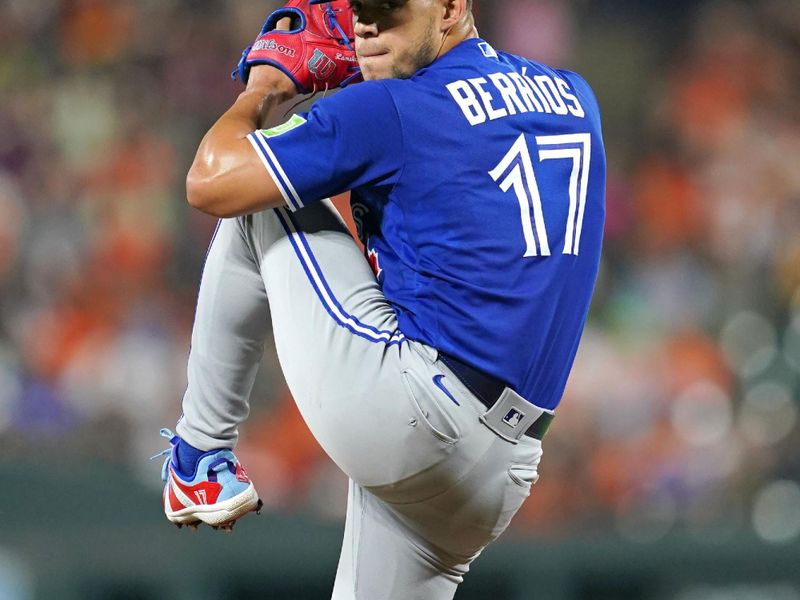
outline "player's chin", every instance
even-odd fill
[[[370,57],[359,59],[359,63],[364,81],[386,79],[392,77],[392,71],[391,66],[384,60],[376,60],[382,57]]]
[[[364,81],[369,81],[387,79],[392,77],[391,70],[387,69],[377,69],[361,66],[361,70]]]

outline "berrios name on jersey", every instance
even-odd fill
[[[585,118],[585,112],[576,95],[564,79],[547,75],[536,75],[532,77],[527,74],[527,67],[523,67],[521,72],[497,72],[485,76],[451,82],[446,87],[470,124],[474,126],[521,113],[537,112],[565,116],[569,114],[579,118]]]

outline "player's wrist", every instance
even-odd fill
[[[263,95],[277,95],[281,102],[290,100],[298,94],[297,88],[294,81],[281,70],[271,65],[258,65],[251,68],[246,91]]]

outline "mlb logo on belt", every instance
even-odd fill
[[[525,414],[516,409],[512,408],[507,413],[503,418],[502,421],[512,428],[516,428],[525,416]]]

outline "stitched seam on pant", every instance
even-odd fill
[[[358,600],[358,582],[360,558],[361,540],[362,535],[366,508],[365,496],[365,490],[360,486],[354,482],[352,482],[355,491],[361,495],[360,502],[360,515],[358,521],[358,534],[353,536],[353,543],[355,547],[352,550],[353,563],[352,567],[353,573],[353,589],[354,599]]]
[[[406,540],[414,546],[425,560],[443,575],[455,578],[463,578],[465,572],[460,571],[456,565],[469,564],[474,558],[474,556],[470,557],[451,552],[425,538],[421,533],[406,525],[402,520],[398,520],[399,525],[403,528]],[[391,504],[387,504],[391,509]],[[449,564],[446,562],[449,558]]]
[[[311,286],[316,293],[323,307],[333,320],[341,327],[355,335],[374,343],[381,343],[386,345],[401,344],[405,342],[407,338],[398,329],[394,331],[380,330],[375,326],[362,322],[355,316],[351,314],[342,306],[329,286],[311,251],[303,237],[301,231],[288,213],[284,216],[280,209],[274,209],[274,213],[286,233],[287,238],[292,246]],[[310,262],[306,261],[303,255],[304,250],[308,255]],[[315,280],[315,274],[319,280]]]
[[[465,480],[481,463],[484,458],[493,448],[497,442],[501,440],[498,436],[497,440],[493,440],[491,444],[487,448],[474,463],[470,469],[465,472],[462,476],[445,489],[429,497],[411,502],[394,502],[382,499],[380,500],[391,506],[410,506],[421,503],[430,501],[448,492]],[[413,475],[403,481],[416,477],[416,475]],[[421,473],[424,473],[430,469],[427,469]]]
[[[455,564],[469,564],[476,556],[468,557],[451,552],[425,538],[422,534],[411,527],[401,518],[396,516],[392,508],[392,504],[371,494],[371,502],[381,503],[387,506],[380,509],[391,512],[394,525],[402,529],[404,541],[416,548],[418,555],[441,574],[455,578],[463,578],[465,572],[460,572]],[[445,561],[445,557],[450,559],[450,565]]]

